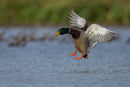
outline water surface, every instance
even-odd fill
[[[52,41],[47,40],[43,42],[41,41],[34,42],[30,42],[24,47],[18,47],[20,46],[12,47],[8,47],[6,42],[0,42],[0,87],[129,87],[130,85],[130,44],[126,44],[125,42],[128,38],[130,34],[130,32],[129,27],[125,27],[127,29],[123,29],[124,27],[118,27],[121,28],[117,30],[115,29],[114,31],[118,32],[121,36],[120,40],[114,41],[110,43],[101,44],[97,44],[96,47],[91,50],[89,54],[90,58],[89,60],[84,59],[84,58],[80,60],[75,60],[74,57],[69,56],[68,54],[73,52],[75,50],[72,42],[68,43],[60,43],[60,42],[56,40]],[[12,32],[15,33],[15,29],[10,30],[8,33]],[[50,30],[52,35],[55,31]],[[79,52],[76,56],[80,56]],[[9,34],[8,34],[4,37],[8,37]],[[110,28],[111,29],[115,27]]]

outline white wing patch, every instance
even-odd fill
[[[90,37],[88,38],[97,42],[108,42],[114,39],[115,39],[116,36],[114,32],[110,30],[106,29],[106,28],[96,24],[91,24],[91,25],[87,30],[86,32],[85,32],[88,37]]]
[[[70,18],[69,16],[70,22],[71,24],[70,25],[74,27],[83,28],[86,24],[86,20],[83,18],[79,16],[72,10],[70,14]]]

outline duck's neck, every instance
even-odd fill
[[[64,33],[62,34],[71,34],[74,39],[78,39],[80,37],[81,31],[76,29],[70,28],[62,28]]]
[[[68,34],[70,29],[71,28],[62,28],[62,32],[65,34]]]

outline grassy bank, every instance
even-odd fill
[[[42,24],[55,24],[53,25],[61,24],[65,25],[64,24],[68,23],[68,15],[70,10],[73,9],[80,15],[83,17],[85,17],[89,23],[94,22],[109,24],[116,24],[129,25],[130,21],[130,0],[91,0],[93,1],[87,0],[68,0],[70,1],[64,0],[0,0],[0,25],[4,25],[6,24],[13,25],[17,25]]]

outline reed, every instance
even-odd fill
[[[126,43],[130,43],[130,36],[126,41]]]
[[[91,22],[95,22],[109,24],[116,24],[129,25],[130,21],[130,0],[91,0],[93,1],[87,0],[68,0],[70,1],[62,0],[0,0],[0,24],[3,25],[9,25],[7,24],[14,25],[30,25],[39,24],[44,25],[42,24],[51,25],[55,25],[59,24],[63,25],[68,23],[68,15],[71,9],[73,9],[80,15],[84,17],[86,17],[87,21]]]
[[[5,29],[1,32],[0,33],[0,41],[3,41],[4,40],[3,37],[5,34],[6,30]]]

